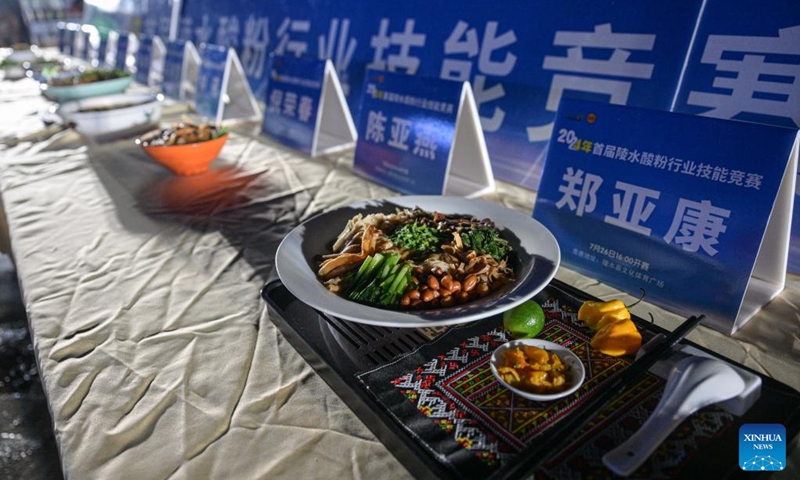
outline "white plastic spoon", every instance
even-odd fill
[[[703,407],[730,399],[740,394],[745,389],[745,384],[741,377],[731,367],[721,360],[699,357],[688,357],[675,364],[668,378],[664,393],[654,412],[634,435],[603,457],[604,464],[613,472],[622,476],[627,476],[634,472],[656,449],[683,420]]]

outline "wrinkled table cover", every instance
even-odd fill
[[[0,188],[10,242],[28,314],[38,364],[51,411],[65,476],[78,479],[257,478],[410,478],[408,473],[277,332],[258,293],[272,272],[274,252],[283,236],[294,226],[317,213],[361,199],[397,195],[351,174],[352,152],[314,160],[257,136],[258,126],[236,130],[210,172],[194,177],[177,177],[148,158],[130,139],[100,145],[89,144],[71,130],[45,140],[25,141],[13,147],[0,146]],[[800,280],[792,275],[789,288],[733,338],[701,327],[689,338],[758,371],[800,389]],[[35,133],[43,128],[37,112],[51,104],[41,97],[34,81],[0,82],[0,139]],[[600,298],[630,297],[562,267],[556,277]],[[530,213],[535,193],[503,184],[489,199]],[[643,302],[632,311],[645,319],[652,313],[660,325],[672,330],[682,318]],[[162,123],[181,118],[182,106],[166,108]]]

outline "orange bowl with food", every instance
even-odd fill
[[[136,140],[137,144],[141,145],[146,153],[157,162],[165,166],[178,175],[194,175],[207,171],[210,165],[218,156],[228,138],[227,130],[204,124],[197,125],[188,123],[179,123],[167,128],[151,132]]]

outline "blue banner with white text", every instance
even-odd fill
[[[413,0],[393,4],[347,0],[323,0],[259,2],[255,0],[216,2],[209,0],[185,0],[177,36],[200,44],[207,42],[236,48],[257,100],[265,101],[267,80],[265,66],[269,53],[332,59],[354,116],[367,68],[461,81],[470,81],[474,91],[495,177],[532,188],[537,187],[559,98],[573,97],[666,110],[670,108],[702,0],[680,0],[676,2],[642,2],[631,0],[586,0],[517,2],[509,0],[488,3],[447,0],[436,2]]]

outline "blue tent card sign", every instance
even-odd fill
[[[269,77],[266,96],[266,106],[263,119],[262,133],[290,147],[307,153],[313,157],[350,148],[355,144],[356,130],[334,67],[331,61],[302,57],[271,55],[268,67]]]
[[[162,92],[169,97],[181,100],[193,98],[200,65],[200,56],[192,41],[179,40],[167,42],[162,85]]]
[[[146,86],[151,87],[160,85],[162,78],[164,61],[166,52],[166,48],[159,36],[140,35],[139,39],[139,43],[136,55],[136,69],[134,77],[135,81]]]
[[[127,70],[128,64],[128,58],[130,47],[130,34],[113,31],[111,33],[114,44],[115,42],[114,49],[115,53],[114,58],[114,65],[116,69]]]
[[[67,54],[71,53],[67,46],[69,43],[70,38],[71,40],[72,31],[68,30],[66,22],[58,22],[57,26],[58,34],[58,51],[63,54]]]
[[[553,232],[560,243],[564,264],[636,296],[644,288],[648,300],[682,315],[706,314],[706,325],[731,335],[784,289],[798,152],[798,132],[793,129],[574,100],[562,100],[558,111],[533,215]]]
[[[84,47],[83,59],[87,61],[92,67],[101,67],[105,59],[104,59],[106,47],[104,41],[98,28],[93,25],[83,25],[82,29],[84,33],[85,40]]]
[[[212,121],[219,125],[225,120],[261,120],[261,113],[251,90],[236,52],[233,48],[210,44],[201,44],[200,49],[201,62],[198,74],[194,109],[207,121]]]
[[[460,82],[372,70],[368,70],[363,88],[358,124],[358,140],[355,153],[354,170],[357,174],[405,194],[437,194],[472,197],[491,192],[496,188],[474,97],[469,82]]]
[[[101,35],[98,33],[99,40],[98,45],[97,56],[93,63],[95,66],[104,67],[109,65],[108,58],[108,51],[109,39],[108,35]]]
[[[79,25],[74,38],[74,56],[81,60],[86,60],[88,56],[90,46],[88,41],[89,35],[88,30],[87,32],[88,26],[86,25]]]

